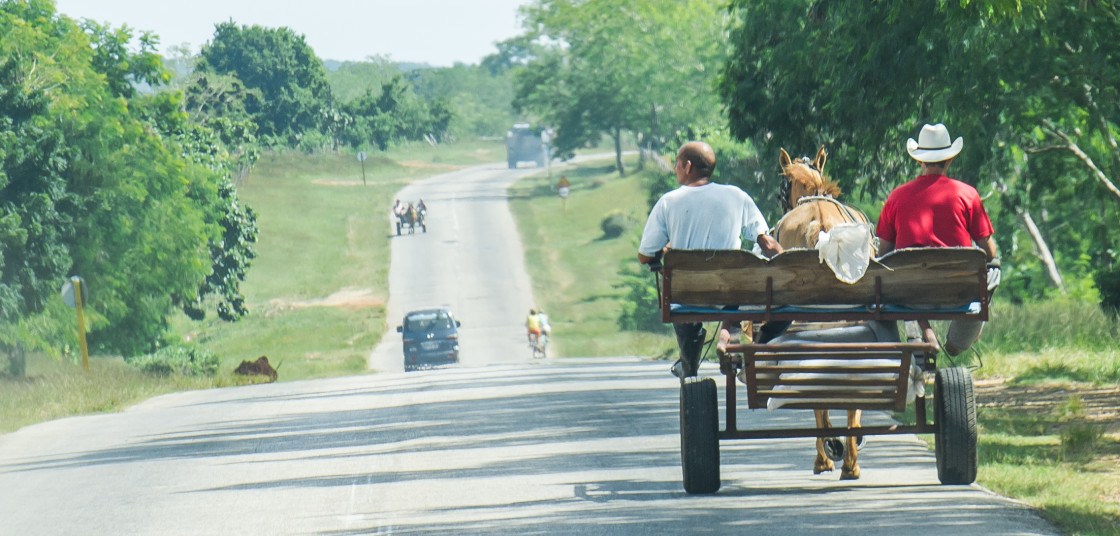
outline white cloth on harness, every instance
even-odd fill
[[[825,263],[835,274],[838,280],[851,284],[860,280],[867,271],[870,261],[873,244],[872,227],[870,223],[838,223],[828,231],[820,231],[818,245],[820,263]]]

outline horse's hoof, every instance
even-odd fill
[[[820,474],[824,472],[830,472],[834,470],[834,465],[832,461],[828,460],[824,460],[823,463],[820,459],[816,459],[814,463],[814,469],[813,474],[816,475]]]
[[[860,478],[860,471],[858,466],[852,468],[846,467],[842,467],[841,473],[840,480],[856,480]]]

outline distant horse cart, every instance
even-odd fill
[[[796,437],[816,438],[818,443],[814,474],[834,469],[832,461],[845,460],[840,479],[859,479],[855,448],[865,435],[934,434],[937,473],[942,484],[970,484],[977,473],[977,434],[973,385],[969,369],[957,366],[937,368],[938,342],[928,323],[933,320],[988,320],[987,254],[975,248],[916,248],[896,250],[878,259],[868,258],[859,278],[846,278],[823,260],[814,238],[834,224],[863,225],[866,218],[845,214],[842,219],[813,226],[811,233],[785,231],[788,236],[813,236],[813,244],[798,244],[769,260],[747,251],[699,251],[669,250],[655,269],[661,318],[665,322],[794,322],[788,333],[765,344],[730,344],[717,348],[721,373],[725,378],[724,430],[720,428],[716,381],[712,378],[685,378],[680,390],[680,423],[683,484],[687,493],[714,493],[720,488],[720,441]],[[744,387],[747,410],[807,409],[816,412],[816,427],[739,430],[739,391]],[[903,411],[913,402],[916,425],[862,426],[859,421],[862,410]],[[818,221],[826,211],[847,212],[834,201],[812,202]],[[847,426],[832,427],[826,411],[847,410]],[[899,320],[921,328],[907,329],[907,342],[900,339],[897,327]],[[823,149],[814,163],[818,174],[824,164]],[[783,167],[795,165],[783,151]],[[933,377],[933,390],[927,394],[927,379]],[[808,196],[821,197],[824,192],[808,192]],[[798,205],[787,203],[789,213]]]
[[[426,225],[425,221],[426,207],[421,208],[410,203],[407,208],[397,215],[396,231],[398,236],[402,235],[402,230],[407,229],[408,234],[414,234],[416,227],[420,227],[422,232],[426,233]]]

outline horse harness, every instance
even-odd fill
[[[865,222],[870,221],[864,213],[856,207],[844,203],[830,196],[822,195],[815,195],[813,196],[803,196],[797,200],[797,206],[811,202],[827,202],[832,203],[839,207],[845,216],[848,223]],[[792,207],[786,210],[782,217],[769,232],[775,239],[780,241],[779,235],[779,231],[784,220],[792,211]]]

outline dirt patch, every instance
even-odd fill
[[[340,186],[362,186],[363,184],[360,180],[356,181],[341,180],[325,179],[315,179],[310,182],[317,185]]]
[[[1101,425],[1107,435],[1120,435],[1120,386],[1098,387],[1087,385],[1009,385],[1002,379],[976,380],[974,385],[978,407],[1011,408],[1038,416],[1040,420],[1058,415],[1062,407],[1068,404],[1071,398],[1075,396],[1079,397],[1085,412],[1084,418],[1090,422]]]
[[[411,160],[409,161],[401,161],[397,163],[403,167],[433,169],[438,169],[457,170],[466,167],[462,165],[433,163],[427,162],[423,162],[416,160]]]
[[[351,310],[359,310],[377,307],[385,305],[385,298],[375,295],[371,289],[343,289],[327,297],[315,300],[301,301],[289,301],[281,299],[273,299],[268,302],[269,309],[264,313],[266,317],[273,316],[282,311],[301,309],[312,307],[330,307]]]

